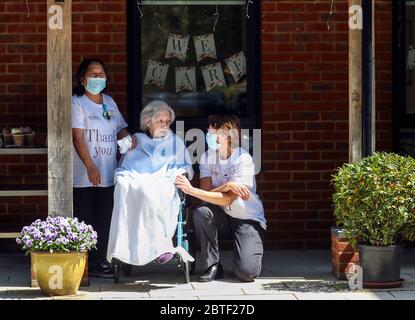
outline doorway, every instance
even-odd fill
[[[394,102],[394,151],[400,154],[415,157],[415,0],[397,0],[394,5]]]

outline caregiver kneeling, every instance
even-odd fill
[[[110,263],[113,258],[132,265],[144,265],[156,259],[162,264],[167,262],[178,252],[186,262],[195,260],[182,248],[178,247],[174,248],[172,239],[177,226],[180,202],[178,191],[174,183],[176,176],[186,173],[191,180],[193,173],[190,157],[183,141],[169,129],[175,117],[174,111],[163,101],[153,101],[144,108],[140,115],[140,128],[144,133],[135,133],[138,143],[135,149],[127,152],[123,157],[118,168],[115,173],[115,181],[114,206],[111,223],[107,255],[107,259]]]
[[[234,273],[239,280],[248,282],[253,281],[260,273],[262,264],[263,248],[263,235],[266,228],[266,222],[262,203],[256,193],[255,168],[252,157],[243,149],[239,147],[240,125],[239,119],[235,116],[227,115],[214,115],[209,117],[209,127],[206,139],[210,149],[202,155],[200,162],[200,189],[192,186],[188,180],[180,176],[176,177],[176,185],[184,192],[205,202],[193,209],[193,221],[196,235],[201,247],[200,262],[205,271],[199,279],[206,282],[223,277],[223,270],[219,260],[219,252],[218,239],[229,239],[234,241]]]

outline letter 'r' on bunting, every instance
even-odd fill
[[[169,65],[157,62],[158,61],[149,60],[148,66],[144,82],[145,85],[154,85],[160,88],[164,88],[168,70],[169,66]]]
[[[185,35],[169,34],[167,44],[165,55],[165,59],[172,58],[176,58],[184,62],[186,58],[189,40],[190,40],[190,36],[189,35]]]
[[[197,89],[196,84],[196,68],[194,67],[176,67],[175,69],[176,81],[176,93],[186,90],[193,92],[196,92]]]
[[[222,67],[220,62],[212,64],[210,64],[205,66],[201,68],[206,87],[207,91],[209,91],[216,87],[227,87]]]

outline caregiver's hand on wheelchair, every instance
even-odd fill
[[[233,182],[228,182],[223,185],[213,189],[209,192],[217,192],[226,193],[230,191],[237,196],[244,200],[248,200],[250,191],[245,185],[239,183]],[[189,180],[183,176],[176,176],[176,186],[186,194],[194,195],[196,188],[192,186]]]
[[[193,190],[195,189],[191,184],[187,177],[187,174],[183,174],[185,175],[180,175],[176,176],[176,180],[175,181],[177,188],[186,194],[190,194],[191,195]]]

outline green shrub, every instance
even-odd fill
[[[358,243],[377,246],[389,246],[397,244],[404,240],[415,240],[415,159],[390,153],[375,153],[374,155],[363,159],[356,163],[343,165],[335,174],[332,181],[335,191],[333,195],[334,211],[338,224],[344,228],[346,235],[354,246]]]

